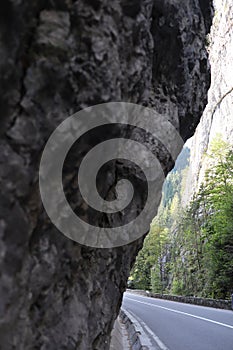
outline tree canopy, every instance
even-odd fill
[[[233,151],[231,146],[222,140],[221,135],[217,135],[206,154],[208,166],[203,183],[193,197],[186,209],[181,207],[182,190],[187,172],[189,152],[185,151],[181,156],[182,162],[177,165],[168,177],[164,186],[163,199],[157,216],[152,223],[150,233],[145,240],[143,248],[139,254],[131,274],[131,284],[136,288],[149,289],[154,292],[220,298],[229,298],[233,290]]]

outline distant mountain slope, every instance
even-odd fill
[[[165,181],[163,188],[163,196],[161,206],[166,207],[170,205],[176,193],[180,198],[181,194],[182,186],[187,171],[185,172],[189,165],[190,155],[190,150],[188,147],[184,147],[182,151],[176,161],[175,166],[171,172],[170,172]]]

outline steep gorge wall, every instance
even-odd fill
[[[38,187],[38,169],[40,157],[46,141],[56,126],[69,115],[87,106],[110,101],[126,101],[150,106],[170,120],[185,140],[192,135],[204,109],[210,80],[205,41],[211,22],[211,3],[206,0],[175,0],[69,1],[52,1],[2,0],[0,6],[1,26],[0,47],[0,104],[1,110],[0,175],[1,191],[0,214],[0,328],[1,350],[59,349],[102,350],[108,349],[111,328],[118,312],[130,269],[142,244],[143,238],[129,245],[113,249],[95,249],[82,246],[64,237],[51,223],[45,213],[40,199]],[[166,174],[174,165],[167,151],[157,145],[161,163]],[[117,181],[116,173],[122,175],[124,169],[116,165],[114,171],[102,183],[107,193]],[[143,135],[138,135],[140,141],[153,146]],[[66,173],[68,183],[74,171],[68,169]],[[138,195],[135,206],[140,209],[142,199]],[[76,188],[71,180],[70,189],[75,192]],[[103,222],[107,218],[99,217]]]
[[[208,103],[192,140],[189,172],[187,176],[187,182],[183,200],[185,205],[190,200],[194,192],[197,191],[204,178],[205,172],[208,166],[208,159],[203,157],[204,153],[208,151],[212,141],[220,133],[223,139],[233,145],[233,55],[233,6],[232,1],[227,0],[221,1],[216,0],[216,5],[211,32],[207,42],[211,67],[211,85],[208,94]]]

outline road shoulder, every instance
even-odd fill
[[[126,327],[122,320],[120,316],[119,315],[117,319],[115,322],[114,327],[111,334],[110,350],[130,350],[130,345],[128,333],[126,329]]]
[[[132,313],[132,311],[129,312],[126,308],[120,310],[120,317],[125,325],[129,336],[129,339],[132,350],[169,350],[162,342],[144,322],[137,316]]]

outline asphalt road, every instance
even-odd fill
[[[233,311],[224,310],[187,304],[140,296],[129,292],[125,292],[123,302],[123,308],[131,313],[139,322],[151,341],[153,350],[159,348],[155,345],[159,343],[161,349],[178,350],[233,350]]]

